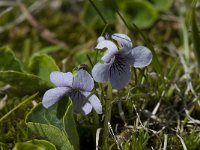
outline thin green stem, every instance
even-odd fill
[[[98,48],[96,51],[95,58],[95,65],[97,62],[99,52]]]
[[[93,64],[91,59],[89,55],[88,54],[86,55],[89,62],[92,68],[94,65],[95,64]]]
[[[112,97],[112,87],[110,83],[108,83],[107,95],[107,99],[105,99],[105,110],[104,114],[105,118],[104,120],[103,135],[103,145],[106,149],[107,148],[109,133],[108,122],[110,122],[111,116],[111,111],[112,105],[111,107]]]
[[[107,22],[105,18],[104,18],[102,14],[96,6],[92,0],[89,0],[89,1],[94,8],[97,12],[104,23],[105,24],[107,24]]]
[[[134,72],[135,80],[135,85],[137,85],[138,84],[137,73],[135,68],[133,68]]]
[[[102,37],[104,35],[106,30],[108,26],[108,24],[106,24],[101,34]]]
[[[0,122],[4,120],[6,118],[12,113],[23,105],[30,101],[34,98],[35,98],[35,96],[39,93],[36,93],[34,94],[28,98],[26,99],[14,108],[11,110],[1,118],[0,117]]]

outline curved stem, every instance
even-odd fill
[[[14,108],[7,113],[1,118],[0,117],[0,122],[6,118],[12,113],[23,105],[32,100],[38,93],[36,93],[26,99],[22,102],[19,104]]]

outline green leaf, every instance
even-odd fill
[[[22,67],[20,62],[15,56],[14,52],[10,49],[6,47],[2,47],[4,48],[0,48],[0,71],[9,70],[22,71]]]
[[[52,85],[47,82],[36,76],[31,74],[25,73],[14,71],[0,71],[0,81],[2,81],[6,83],[11,85],[12,86],[21,90],[21,92],[29,93],[32,92],[43,91],[51,87]]]
[[[30,62],[29,67],[30,72],[38,76],[42,79],[46,81],[50,82],[50,78],[49,76],[51,72],[55,71],[59,71],[59,69],[54,60],[49,56],[45,54],[37,54],[39,55],[34,55]]]
[[[173,0],[152,0],[153,5],[157,10],[161,11],[165,11],[169,10],[173,3]]]
[[[29,113],[26,118],[26,122],[30,123],[29,122],[42,124],[51,125],[58,128],[58,129],[64,133],[65,133],[65,136],[68,137],[68,138],[70,142],[74,147],[77,150],[79,149],[79,139],[78,135],[74,118],[73,113],[72,101],[67,101],[67,99],[65,98],[61,99],[58,104],[51,107],[52,108],[47,109],[43,107],[41,103],[39,104],[30,112]],[[62,112],[63,110],[64,112],[64,113]]]
[[[27,125],[31,130],[32,131],[37,133],[40,137],[45,139],[49,141],[55,145],[58,149],[59,150],[74,150],[73,146],[70,143],[65,133],[56,127],[51,125],[37,123],[29,122],[28,121]]]
[[[42,104],[40,104],[42,103],[38,104],[35,108],[31,110],[27,116],[27,120],[25,121],[30,122],[31,122],[43,124],[52,125],[64,131],[64,129],[63,118],[58,118],[57,115],[57,105],[53,105],[52,107],[48,109],[44,108]]]
[[[56,150],[56,148],[53,144],[49,142],[44,140],[39,140],[35,139],[33,140],[21,143],[16,143],[13,149],[14,150]]]
[[[200,68],[200,44],[199,40],[200,42],[200,37],[199,32],[196,21],[195,9],[196,3],[195,4],[196,0],[194,3],[194,5],[192,9],[191,21],[192,31],[192,40],[194,45],[194,49],[195,57],[196,57],[199,68]]]
[[[140,28],[142,29],[147,28],[153,25],[153,23],[157,20],[158,16],[158,13],[156,9],[148,2],[144,1],[138,1],[140,0],[136,1],[127,1],[121,4],[121,10],[125,12],[127,19],[128,17],[128,22],[134,23],[135,24]]]
[[[73,113],[72,101],[70,99],[67,110],[66,111],[66,115],[65,113],[63,120],[64,118],[64,124],[65,130],[67,133],[71,143],[73,144],[75,149],[78,150],[79,148],[79,138],[77,130],[76,125],[74,118]]]

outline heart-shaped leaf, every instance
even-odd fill
[[[78,134],[76,129],[76,125],[74,120],[73,113],[72,102],[67,100],[68,99],[64,98],[63,99],[59,101],[59,103],[55,105],[48,109],[45,108],[41,105],[43,104],[38,104],[27,116],[26,121],[27,123],[38,124],[38,128],[40,128],[39,124],[40,125],[50,125],[60,130],[60,132],[63,132],[64,134],[70,142],[74,147],[77,150],[79,149],[79,139]],[[54,142],[53,143],[56,145]]]
[[[38,134],[40,137],[45,139],[49,141],[55,145],[59,150],[74,150],[73,146],[70,143],[68,139],[68,138],[65,133],[56,127],[49,124],[48,125],[46,124],[42,124],[38,123],[28,122],[27,125],[31,130],[32,131]]]

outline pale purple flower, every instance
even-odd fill
[[[93,79],[90,74],[86,71],[82,69],[80,69],[75,77],[74,78],[71,72],[69,72],[65,73],[56,71],[57,72],[53,72],[50,74],[50,78],[51,82],[57,87],[48,90],[45,93],[42,100],[42,103],[45,108],[49,108],[50,107],[57,102],[64,96],[69,96],[72,100],[74,111],[78,113],[83,113],[87,115],[91,112],[92,108],[99,114],[103,113],[102,112],[102,106],[100,101],[96,95],[92,94],[91,93],[92,90],[94,86],[94,82]]]
[[[98,82],[104,83],[109,80],[111,84],[114,89],[120,89],[127,85],[129,81],[131,76],[130,69],[130,65],[131,65],[136,68],[142,68],[150,64],[152,59],[152,54],[150,50],[147,47],[143,46],[138,46],[133,48],[132,42],[130,38],[126,35],[124,34],[116,33],[112,35],[112,39],[119,43],[121,47],[121,50],[117,50],[119,49],[115,43],[113,41],[105,39],[103,36],[99,37],[97,41],[98,43],[96,47],[98,49],[108,48],[107,49],[107,50],[103,57],[100,59],[104,62],[102,63],[98,63],[93,67],[92,71],[92,75],[95,81]]]

